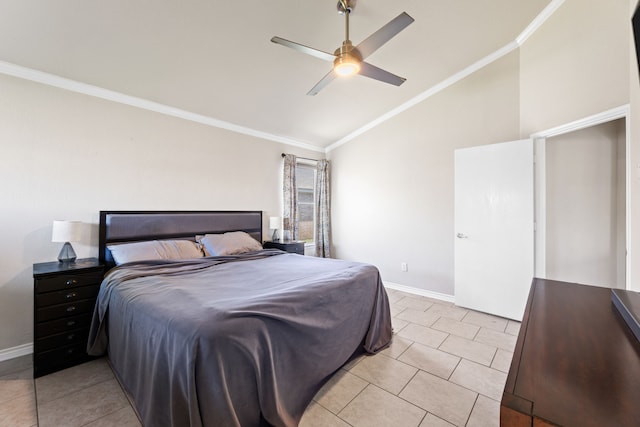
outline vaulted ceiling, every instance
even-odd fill
[[[272,43],[274,35],[332,53],[344,40],[344,20],[336,11],[337,0],[255,0],[233,1],[209,0],[56,0],[0,0],[0,61],[40,71],[161,104],[234,125],[322,149],[428,90],[444,80],[513,41],[549,4],[551,0],[405,0],[401,1],[359,0],[351,17],[350,39],[356,44],[405,10],[416,21],[370,56],[366,61],[408,79],[402,86],[397,87],[359,76],[336,80],[315,96],[305,95],[331,68],[330,63]]]

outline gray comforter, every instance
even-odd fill
[[[230,257],[214,257],[187,261],[131,263],[111,270],[103,282],[95,309],[88,346],[89,354],[97,355],[108,353],[114,371],[132,398],[145,426],[296,426],[309,402],[326,380],[358,351],[374,353],[388,346],[392,336],[388,300],[377,269],[369,264],[306,257],[275,251],[261,251],[256,253]]]

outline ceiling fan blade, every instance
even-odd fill
[[[307,94],[307,95],[314,96],[318,93],[326,86],[336,78],[336,75],[333,69],[321,79]]]
[[[412,23],[415,20],[405,12],[402,13],[364,40],[356,47],[363,59],[367,57]]]
[[[363,61],[360,68],[359,74],[373,79],[394,85],[399,86],[406,81],[406,79],[393,74],[368,63]]]
[[[276,36],[275,36],[270,40],[274,43],[282,45],[293,49],[306,54],[328,61],[334,61],[336,57],[332,54],[309,47],[304,45],[281,38]]]

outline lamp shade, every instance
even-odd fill
[[[56,220],[53,221],[52,236],[52,242],[75,242],[80,240],[82,228],[82,223],[79,221],[62,221]]]
[[[269,217],[269,228],[272,229],[279,229],[280,227],[280,217]]]

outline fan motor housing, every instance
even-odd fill
[[[355,8],[357,0],[339,0],[337,4],[337,10],[339,14],[343,15],[346,13],[344,12],[352,13]]]

